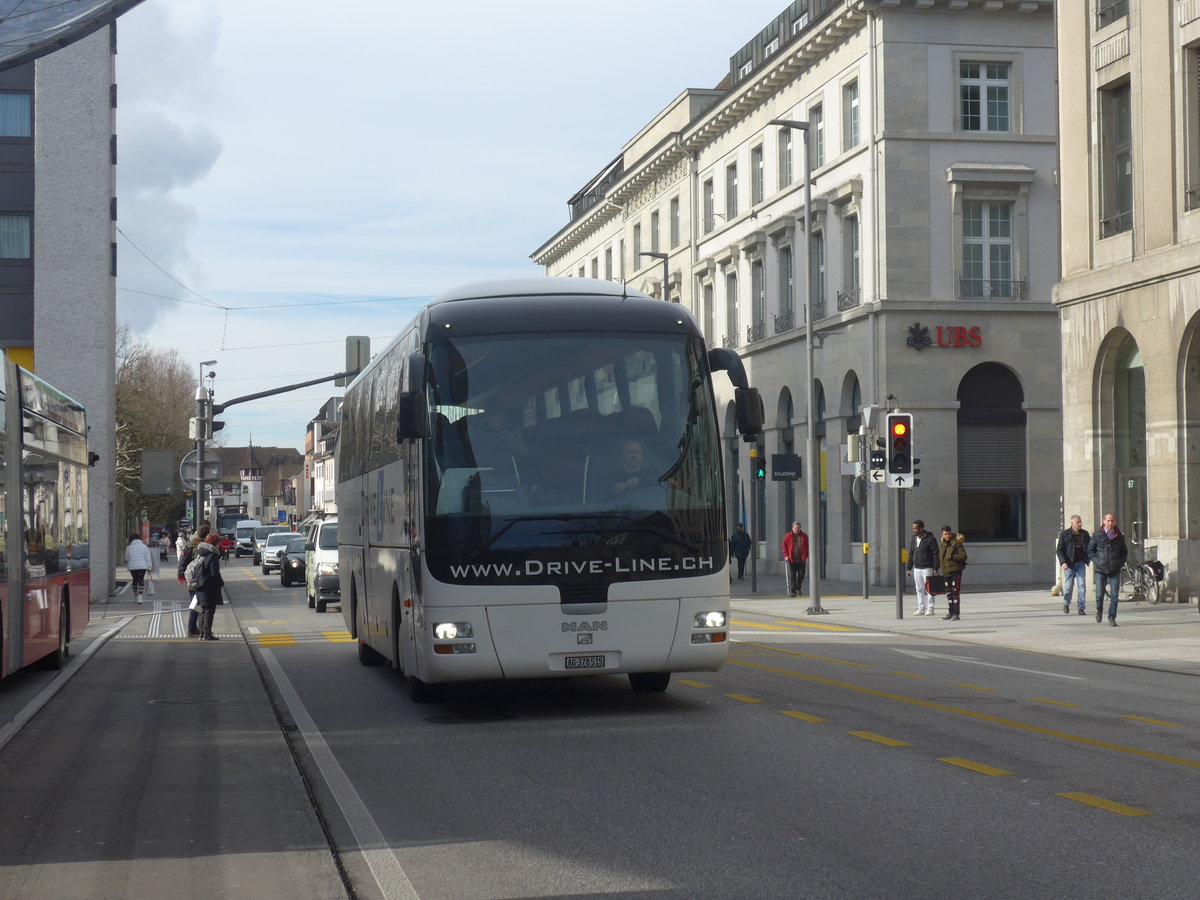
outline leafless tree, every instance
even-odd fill
[[[168,495],[147,495],[142,492],[141,473],[141,452],[146,449],[175,451],[177,462],[191,447],[188,432],[189,419],[194,413],[195,374],[175,350],[158,350],[131,335],[127,326],[121,325],[117,334],[116,411],[116,479],[127,510],[133,514],[144,509],[152,522],[173,523],[183,516],[185,509],[185,496],[181,488]]]

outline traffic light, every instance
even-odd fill
[[[899,413],[890,413],[887,418],[887,472],[892,475],[911,475],[913,467],[912,448],[912,428],[913,418],[911,414]]]
[[[766,475],[765,458],[760,455],[754,459],[754,475],[755,479],[761,480],[765,479]]]

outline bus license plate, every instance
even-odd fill
[[[605,667],[605,656],[601,655],[591,655],[587,656],[565,656],[565,667],[568,669],[600,669]]]

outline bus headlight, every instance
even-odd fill
[[[457,623],[435,623],[432,625],[434,637],[439,640],[452,640],[469,638],[473,636],[473,632],[471,624],[467,622],[459,622]]]
[[[693,628],[700,629],[725,628],[727,623],[727,614],[723,611],[709,611],[695,614],[693,622]]]

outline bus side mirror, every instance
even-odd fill
[[[763,401],[757,388],[749,387],[735,389],[735,407],[737,428],[745,443],[755,443],[763,428],[765,417]]]
[[[427,428],[428,417],[425,396],[423,392],[406,391],[399,395],[396,438],[398,442],[428,437]]]

